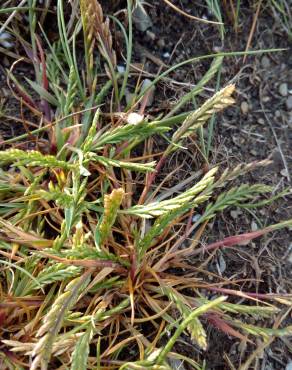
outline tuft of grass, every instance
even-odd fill
[[[27,89],[13,75],[13,70],[7,71],[8,78],[14,82],[14,94],[24,102],[34,118],[40,120],[39,128],[5,142],[7,149],[0,152],[0,170],[1,279],[0,320],[2,324],[0,354],[9,353],[3,362],[8,368],[23,367],[50,369],[64,367],[74,369],[170,369],[172,358],[187,363],[194,369],[204,369],[200,356],[189,358],[175,352],[175,343],[186,334],[201,351],[208,350],[207,328],[211,326],[252,345],[254,336],[267,340],[272,337],[291,335],[291,327],[271,328],[251,323],[258,319],[272,319],[291,308],[291,296],[282,294],[264,294],[242,290],[239,281],[226,281],[213,274],[210,282],[208,269],[200,273],[193,267],[197,256],[203,257],[205,251],[241,246],[247,249],[250,240],[292,225],[291,219],[254,232],[231,236],[200,248],[195,248],[218,215],[235,206],[256,208],[269,203],[279,196],[285,196],[287,191],[269,198],[273,189],[263,184],[242,184],[236,187],[233,182],[244,174],[270,162],[266,161],[244,164],[223,171],[217,166],[211,168],[185,190],[164,189],[156,177],[172,153],[187,150],[188,139],[198,133],[213,116],[235,103],[233,85],[225,86],[192,112],[176,114],[192,97],[198,94],[217,72],[226,54],[197,57],[173,67],[162,73],[137,95],[129,110],[123,93],[129,81],[135,78],[130,72],[132,36],[131,15],[133,4],[128,0],[127,17],[129,23],[128,36],[124,28],[127,62],[125,73],[118,73],[109,20],[104,17],[100,4],[94,0],[81,0],[73,21],[68,23],[62,0],[57,1],[58,40],[51,42],[39,23],[34,0],[21,10],[29,14],[31,45],[24,47],[35,69],[35,80],[27,80]],[[139,113],[139,104],[150,89],[168,74],[183,64],[214,57],[209,71],[191,92],[182,98],[168,115],[153,117]],[[156,162],[152,151],[153,137],[165,139],[165,149]],[[195,221],[184,222],[195,208],[202,215]],[[26,150],[24,140],[39,144],[34,150]],[[151,198],[154,185],[159,189],[156,200]],[[134,123],[130,115],[136,113]]]
[[[292,16],[291,7],[288,1],[284,0],[278,0],[280,1],[273,0],[269,0],[269,6],[276,21],[280,22],[281,27],[282,27],[287,34],[290,40],[291,40],[292,36]]]

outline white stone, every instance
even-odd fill
[[[141,114],[133,112],[131,113],[127,116],[127,121],[129,124],[136,125],[143,121],[144,117],[144,115],[139,115]]]
[[[247,114],[249,110],[249,106],[247,102],[245,101],[244,100],[241,104],[241,110],[244,115],[245,115]]]
[[[288,94],[288,87],[287,83],[282,83],[279,87],[279,91],[280,95],[283,95],[281,96],[286,97]]]

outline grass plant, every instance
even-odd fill
[[[30,43],[18,36],[35,70],[35,80],[18,81],[12,69],[6,71],[14,93],[40,124],[25,134],[2,142],[7,148],[0,152],[0,253],[1,257],[0,310],[1,333],[0,356],[3,364],[9,369],[129,369],[171,369],[171,360],[175,359],[188,364],[192,369],[205,369],[205,364],[198,361],[200,356],[186,357],[176,350],[176,343],[188,337],[200,352],[208,350],[207,327],[212,327],[251,345],[257,337],[266,342],[269,338],[291,335],[292,327],[268,327],[264,324],[291,309],[291,296],[282,294],[266,294],[241,290],[240,282],[216,276],[211,284],[209,271],[194,268],[197,256],[203,257],[207,251],[240,246],[248,249],[251,240],[292,225],[292,221],[286,220],[257,231],[231,236],[204,246],[200,245],[204,234],[208,233],[218,215],[235,206],[244,208],[264,206],[278,196],[271,196],[273,189],[265,184],[233,184],[243,175],[269,163],[265,161],[239,165],[235,168],[210,167],[197,181],[192,180],[186,189],[171,188],[163,190],[157,176],[172,153],[186,150],[188,139],[198,133],[214,115],[234,104],[235,85],[227,85],[211,96],[193,112],[176,113],[214,77],[226,54],[193,58],[189,62],[210,58],[210,70],[190,94],[186,94],[171,111],[163,116],[153,117],[139,111],[139,105],[151,86],[138,93],[130,108],[126,110],[125,89],[131,78],[132,21],[133,2],[128,0],[128,35],[124,29],[127,56],[125,73],[118,72],[110,24],[97,0],[80,0],[73,22],[69,22],[62,0],[57,1],[58,40],[50,41],[38,20],[35,1],[29,1],[23,10],[29,15]],[[164,152],[158,159],[151,150],[153,137],[167,138]],[[152,86],[180,66],[183,62],[162,73],[152,82]],[[201,216],[192,222],[192,216],[198,209]],[[155,188],[161,189],[155,197]]]

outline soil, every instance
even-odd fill
[[[263,170],[255,172],[240,179],[241,183],[268,183],[279,190],[291,185],[289,171],[291,172],[291,124],[292,112],[288,102],[289,96],[283,89],[283,84],[291,88],[292,78],[291,70],[292,56],[288,49],[281,52],[265,54],[257,57],[249,56],[244,63],[242,58],[226,58],[222,69],[220,85],[224,85],[236,76],[235,80],[237,89],[237,105],[216,119],[212,161],[230,166],[240,163],[269,158],[273,159],[273,164]],[[148,11],[154,26],[147,33],[137,33],[134,55],[137,55],[140,45],[169,66],[195,56],[213,53],[217,51],[232,51],[245,50],[255,9],[248,4],[242,4],[241,22],[237,35],[227,21],[224,45],[220,40],[214,26],[198,23],[180,14],[156,1]],[[219,270],[227,277],[259,279],[259,284],[247,283],[246,290],[258,289],[263,292],[274,291],[291,292],[291,235],[286,231],[252,244],[253,249],[246,252],[225,251],[218,257],[213,259],[214,272]],[[253,350],[250,346],[242,350],[237,341],[228,339],[216,330],[210,330],[209,349],[205,357],[208,369],[230,369],[227,358],[237,369]],[[277,22],[270,15],[268,9],[260,13],[251,45],[254,50],[260,49],[281,48],[289,49],[291,45]],[[223,214],[209,230],[216,240],[232,234],[259,227],[254,214],[236,212]],[[289,350],[280,339],[266,350],[261,360],[254,366],[259,369],[284,369],[289,361]],[[260,211],[257,215],[263,226],[274,223],[291,216],[291,197],[287,197]],[[185,83],[195,84],[206,70],[206,65],[199,63],[180,69],[172,78]],[[191,1],[172,2],[189,14],[210,17],[206,10]],[[183,88],[174,87],[171,94],[174,101],[185,92]],[[179,176],[187,176],[189,171],[181,172]],[[177,162],[168,165],[167,173]]]
[[[232,80],[236,83],[237,97],[237,104],[216,118],[211,163],[221,163],[223,167],[234,166],[239,163],[269,158],[274,162],[269,166],[239,179],[241,183],[265,183],[273,186],[279,191],[291,186],[292,152],[291,128],[292,122],[291,94],[292,80],[292,65],[291,42],[268,7],[262,7],[251,43],[251,50],[282,48],[286,50],[255,56],[248,56],[244,62],[242,57],[225,57],[220,79],[220,87]],[[245,51],[255,12],[252,2],[243,1],[241,5],[240,22],[237,33],[225,13],[225,30],[224,43],[220,38],[215,26],[194,21],[172,9],[161,1],[153,1],[147,10],[153,25],[145,32],[135,31],[134,55],[139,63],[145,63],[145,69],[153,73],[157,72],[163,63],[169,66],[193,57],[223,51]],[[250,291],[257,289],[262,292],[269,292],[273,291],[291,293],[292,261],[291,230],[281,232],[252,243],[252,249],[232,250],[225,251],[212,259],[211,268],[225,277],[232,277],[252,279],[243,289]],[[272,224],[291,217],[291,196],[287,196],[270,206],[250,214],[236,210],[224,213],[209,228],[208,240],[217,240],[232,235]],[[232,339],[212,328],[209,333],[209,350],[201,356],[206,360],[208,369],[231,369],[230,361],[236,370],[253,351],[255,347],[240,348],[240,342]],[[253,369],[285,369],[292,357],[291,346],[281,340],[277,340],[265,350],[261,359],[254,365]],[[193,64],[179,68],[171,78],[187,85],[197,83],[208,68],[210,62]],[[190,88],[167,83],[156,92],[156,100],[163,104],[167,100],[174,104]],[[172,3],[189,14],[214,20],[200,1],[172,1]],[[195,156],[175,177],[176,182],[186,178],[191,170],[197,169],[201,161],[195,148],[191,144],[188,148]],[[178,158],[174,158],[168,164],[165,173],[170,172],[181,163]],[[192,352],[192,346],[183,349],[189,353]]]
[[[290,97],[292,78],[291,70],[292,58],[289,48],[290,44],[287,37],[274,31],[273,19],[268,19],[271,26],[267,27],[267,15],[264,11],[258,20],[252,49],[283,48],[287,50],[255,57],[249,55],[244,63],[241,57],[230,57],[225,59],[220,82],[222,86],[232,80],[236,83],[237,99],[237,104],[222,114],[216,121],[211,163],[220,163],[224,165],[233,166],[243,161],[247,163],[256,160],[270,158],[273,162],[269,167],[253,173],[240,181],[262,182],[277,185],[278,189],[284,188],[290,185],[291,157],[291,110],[288,106]],[[148,71],[154,72],[155,65],[145,57],[137,58],[140,52],[141,46],[163,63],[165,53],[175,54],[166,65],[171,65],[194,56],[215,53],[219,41],[218,34],[211,30],[214,26],[197,23],[178,14],[170,9],[167,13],[160,2],[154,2],[153,7],[149,12],[153,23],[150,36],[144,33],[136,32],[134,54],[139,62],[144,62]],[[242,10],[246,17],[244,24],[246,29],[240,31],[234,40],[234,30],[226,28],[225,45],[220,47],[221,50],[228,51],[244,50],[254,11],[250,6]],[[206,71],[208,64],[200,63],[186,67],[182,67],[172,75],[173,79],[187,85],[194,85]],[[155,98],[157,104],[163,104],[166,97],[171,96],[172,106],[179,97],[190,90],[186,87],[160,86]],[[276,221],[289,214],[289,207],[280,210],[280,200],[274,209],[269,209],[270,220]],[[203,13],[198,13],[195,5],[187,1],[182,1],[187,11],[202,17]],[[289,86],[287,96],[282,96],[279,91],[282,84]],[[160,47],[160,40],[164,40],[162,44],[167,46]],[[201,37],[204,33],[208,37]],[[154,39],[151,44],[149,38]]]
[[[241,163],[269,158],[273,160],[272,164],[239,179],[240,183],[265,183],[275,187],[275,192],[279,192],[291,185],[292,169],[292,145],[291,137],[292,115],[292,76],[291,69],[292,63],[291,44],[278,19],[276,19],[268,6],[264,2],[257,21],[251,44],[251,50],[282,48],[286,50],[254,56],[248,56],[244,62],[242,57],[225,57],[219,84],[223,86],[232,79],[236,84],[237,104],[216,118],[210,163],[220,163],[223,168]],[[195,21],[170,8],[161,0],[154,0],[145,6],[152,23],[146,31],[140,31],[134,26],[134,40],[133,57],[135,62],[144,64],[144,69],[152,74],[191,57],[224,51],[245,51],[255,12],[251,1],[242,1],[239,26],[236,32],[228,15],[224,13],[225,33],[223,42],[216,26]],[[244,289],[249,291],[287,293],[292,293],[292,255],[291,232],[285,230],[266,237],[238,250],[223,251],[213,256],[210,265],[210,271],[220,274],[227,278],[247,279]],[[223,213],[209,228],[208,241],[219,240],[227,236],[254,230],[292,217],[291,205],[291,196],[285,196],[264,209],[248,212],[237,209]],[[231,362],[236,370],[260,344],[241,346],[239,340],[229,338],[214,328],[210,328],[208,341],[209,345],[208,352],[200,354],[201,359],[206,359],[207,369],[232,369]],[[168,110],[184,94],[189,91],[189,86],[197,83],[208,69],[211,60],[187,65],[172,73],[171,78],[177,82],[160,83],[156,91],[153,105],[147,108],[149,114],[157,114],[158,109]],[[277,339],[264,352],[253,368],[266,370],[285,369],[292,358],[290,341]],[[191,154],[183,167],[179,156],[172,157],[163,170],[167,174],[177,168],[171,181],[171,185],[186,178],[190,172],[202,168],[204,161],[193,142],[189,142],[188,148]],[[204,1],[174,0],[171,2],[187,13],[199,17],[214,20],[213,16],[207,10]],[[3,76],[6,60],[2,59],[0,95],[0,102],[5,100],[9,116],[20,116],[19,103],[10,96]],[[0,138],[5,139],[13,136],[22,130],[21,125],[12,121],[2,120],[0,131]],[[111,14],[125,5],[122,0],[113,5],[106,1],[100,1],[106,11]],[[183,353],[190,355],[198,350],[189,345],[183,348]],[[119,31],[115,32],[116,47],[119,48]],[[207,89],[198,101],[203,100],[211,93]],[[207,85],[211,88],[216,89],[216,81]],[[191,104],[187,109],[194,109]]]

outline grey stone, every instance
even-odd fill
[[[244,115],[245,115],[247,114],[249,110],[249,106],[247,102],[245,101],[244,100],[241,104],[241,110]]]
[[[155,90],[154,86],[153,86],[149,88],[148,93],[147,103],[146,105],[147,107],[152,105],[154,100],[154,90]],[[141,87],[141,91],[142,91],[147,88],[151,85],[152,81],[148,79],[145,79],[142,83]]]
[[[280,174],[284,177],[285,177],[289,178],[289,174],[287,170],[288,169],[282,169],[280,172]]]
[[[139,3],[137,3],[137,5],[133,12],[133,21],[135,25],[139,31],[144,32],[149,28],[152,26],[152,22],[149,16],[143,6]]]
[[[290,95],[286,100],[286,106],[288,110],[292,110],[292,95]]]
[[[281,96],[286,97],[288,94],[288,85],[287,83],[283,83],[281,84],[280,84],[279,88],[279,92]]]
[[[265,69],[269,67],[271,63],[270,62],[269,58],[267,56],[263,56],[261,60],[261,64],[264,69],[265,67]]]
[[[239,209],[234,210],[230,211],[230,215],[233,219],[237,219],[239,216],[243,214],[243,212]]]
[[[258,230],[258,226],[256,222],[253,220],[252,219],[251,226],[251,230],[253,231],[257,231]]]
[[[163,38],[159,38],[158,42],[157,43],[160,48],[163,48],[165,46],[165,42]]]
[[[147,29],[146,34],[153,42],[156,38],[156,36],[154,32],[148,30]]]
[[[264,96],[262,99],[263,102],[265,103],[270,101],[272,99],[268,96]]]
[[[278,110],[276,110],[275,113],[275,117],[277,118],[281,117],[281,112]]]

